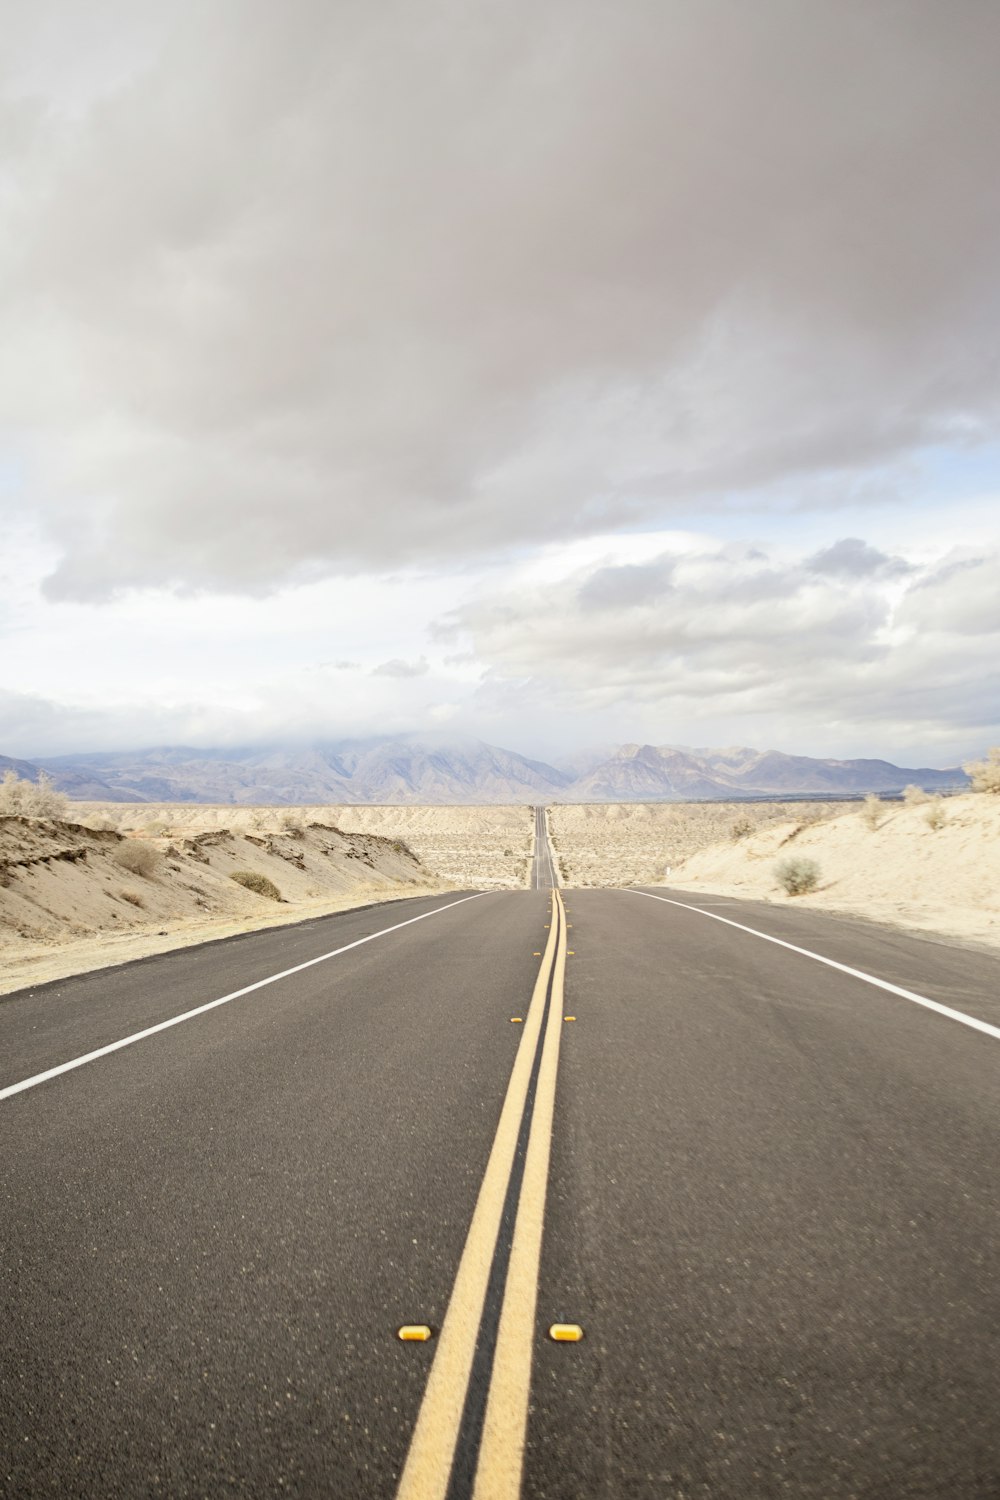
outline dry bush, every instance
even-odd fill
[[[938,795],[929,799],[929,804],[924,815],[924,820],[933,831],[937,831],[944,826],[947,820],[944,798]]]
[[[410,858],[416,863],[420,863],[418,858],[406,841],[401,838],[397,838],[392,841],[392,850],[399,855]]]
[[[295,837],[304,837],[304,826],[302,820],[295,814],[290,812],[286,812],[281,815],[280,822],[280,826],[283,831]]]
[[[922,788],[914,784],[909,784],[904,788],[903,795],[903,800],[906,805],[911,806],[924,804],[931,800],[929,794]]]
[[[963,765],[963,769],[971,779],[971,789],[975,792],[985,792],[1000,793],[1000,745],[989,749],[986,760],[969,762]]]
[[[122,889],[119,894],[122,900],[138,908],[144,908],[145,904],[145,900],[141,894],[133,890],[127,889]]]
[[[779,883],[789,895],[798,895],[815,889],[820,879],[820,868],[816,861],[801,856],[783,860],[775,866],[774,873]]]
[[[125,840],[114,852],[114,859],[122,867],[132,873],[147,879],[152,878],[161,858],[160,854],[153,846],[134,840]]]
[[[279,902],[283,900],[279,889],[269,878],[258,872],[243,870],[233,871],[230,878],[245,888]]]
[[[877,794],[868,794],[862,802],[860,812],[863,820],[870,829],[875,830],[880,826],[884,806]]]
[[[755,824],[750,818],[743,818],[736,821],[732,826],[730,832],[730,836],[733,841],[739,841],[752,835],[755,830]]]
[[[68,809],[68,798],[56,790],[50,777],[44,772],[40,772],[36,783],[20,778],[11,767],[6,771],[0,784],[0,816],[22,816],[32,818],[65,819]]]
[[[801,827],[810,827],[828,819],[830,815],[829,810],[821,805],[817,804],[806,809],[801,816]]]

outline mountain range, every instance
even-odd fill
[[[424,804],[734,800],[740,798],[839,797],[898,792],[911,782],[930,790],[962,790],[969,782],[961,769],[905,768],[877,759],[835,760],[743,748],[709,749],[629,744],[610,751],[581,752],[554,766],[475,739],[408,736],[339,741],[305,747],[246,747],[239,749],[199,749],[171,746],[132,752],[109,752],[15,760],[0,755],[0,774],[11,768],[32,780],[44,769],[71,799],[128,802],[260,803],[298,805],[334,803]]]

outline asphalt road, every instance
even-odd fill
[[[438,1486],[411,1493],[585,1497],[1000,1497],[1000,1185],[1000,1039],[742,929],[750,927],[1000,1028],[996,957],[796,910],[623,891],[563,891],[530,891],[400,902],[182,951],[0,1000],[0,1492],[5,1496],[394,1496],[438,1384],[456,1412],[457,1445]],[[530,1398],[523,1472],[485,1464],[517,1407],[517,1374]],[[467,1245],[488,1226],[481,1317],[445,1315],[477,1263]],[[294,972],[111,1052],[100,1049],[288,970]],[[95,1059],[3,1098],[1,1090],[96,1051]],[[468,1333],[472,1375],[438,1375]],[[581,1342],[552,1343],[551,1323],[580,1324]],[[401,1343],[397,1327],[428,1324],[430,1341]],[[501,1187],[495,1236],[488,1223],[491,1173]],[[500,1147],[507,1117],[514,1125],[508,1161]],[[537,1270],[530,1235],[545,1228]]]
[[[547,890],[559,885],[549,835],[546,808],[537,805],[534,810],[535,819],[534,842],[534,850],[531,875],[531,888],[538,890]]]

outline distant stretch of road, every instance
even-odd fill
[[[548,890],[559,884],[556,866],[552,850],[546,808],[538,806],[534,808],[534,850],[531,877],[531,888],[538,890]]]
[[[586,1497],[812,1497],[816,1499],[1000,1496],[1000,1276],[1000,989],[995,956],[808,912],[651,889],[462,892],[374,907],[202,946],[14,994],[0,1001],[0,1494],[7,1496],[293,1496],[582,1500]],[[578,1341],[554,1340],[553,1325],[580,1328]],[[426,1341],[400,1339],[402,1326],[429,1329]]]

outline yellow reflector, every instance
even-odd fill
[[[565,1022],[576,1022],[576,1017],[572,1015],[567,1015],[563,1017]]]
[[[556,1342],[579,1342],[583,1337],[583,1330],[579,1325],[571,1324],[555,1323],[549,1327],[549,1336]]]
[[[421,1342],[429,1340],[432,1336],[432,1329],[426,1325],[403,1325],[398,1330],[398,1338],[403,1341],[417,1341]]]
[[[521,1024],[524,1018],[517,1016],[511,1018],[511,1024]]]

